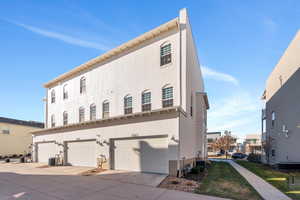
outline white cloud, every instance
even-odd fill
[[[231,75],[225,73],[219,72],[205,66],[201,66],[202,71],[204,78],[210,78],[216,80],[222,81],[229,82],[235,85],[239,85],[239,81],[234,77]]]
[[[64,42],[70,44],[83,47],[97,49],[103,51],[110,49],[110,48],[105,45],[94,42],[81,39],[77,38],[67,35],[60,33],[47,30],[32,26],[20,23],[10,22],[12,23],[34,33],[50,38],[56,39]]]
[[[220,131],[229,130],[236,134],[240,136],[247,133],[254,133],[259,131],[260,123],[260,115],[261,103],[258,97],[251,95],[248,92],[236,90],[234,95],[225,98],[219,99],[211,105],[211,110],[208,111],[208,127],[209,131]]]

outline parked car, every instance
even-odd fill
[[[232,158],[235,159],[243,159],[248,155],[241,153],[234,153],[233,155],[232,153]]]

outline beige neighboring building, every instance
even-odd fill
[[[263,152],[262,161],[272,165],[300,163],[300,150],[299,146],[300,140],[300,95],[300,37],[300,32],[298,32],[269,76],[266,82],[266,87],[262,98],[265,102],[265,108],[262,112],[262,142],[265,147]]]
[[[42,129],[45,125],[42,123],[30,121],[26,121],[0,117],[0,154],[1,156],[5,156],[17,154],[17,155],[21,154],[30,153],[30,147],[32,143],[32,137],[30,133],[31,132],[35,130]]]
[[[45,119],[46,129],[35,132],[33,137],[34,147],[34,160],[38,162],[48,162],[49,157],[60,156],[66,165],[98,167],[121,170],[158,173],[176,175],[180,173],[183,168],[194,165],[196,160],[206,159],[206,114],[209,107],[198,57],[197,49],[186,9],[182,9],[177,17],[71,70],[46,83]]]
[[[244,151],[244,153],[248,154],[253,153],[257,154],[261,154],[262,149],[261,136],[260,134],[247,134],[243,145]]]
[[[221,132],[207,132],[207,155],[210,156],[215,156],[219,153],[221,152],[216,150],[213,147],[213,143],[217,141],[216,140],[220,137],[221,137]]]

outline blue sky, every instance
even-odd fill
[[[249,1],[235,0],[155,1],[99,1],[85,0],[70,1],[62,0],[42,1],[2,0],[0,6],[0,67],[1,71],[0,88],[1,93],[0,104],[0,115],[13,118],[43,121],[43,104],[42,99],[45,93],[42,84],[82,63],[167,21],[177,16],[180,8],[187,7],[204,75],[206,90],[208,94],[211,107],[208,117],[209,131],[230,130],[235,134],[241,136],[250,133],[258,133],[260,129],[260,114],[261,104],[260,97],[264,88],[265,80],[292,39],[300,26],[300,1],[295,0],[275,1],[255,0]]]

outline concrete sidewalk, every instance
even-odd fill
[[[228,160],[224,162],[226,162],[230,163],[252,186],[265,200],[291,200],[291,198],[290,198],[273,186],[265,181],[261,178],[256,175],[243,167],[239,165],[235,162],[231,160]]]

